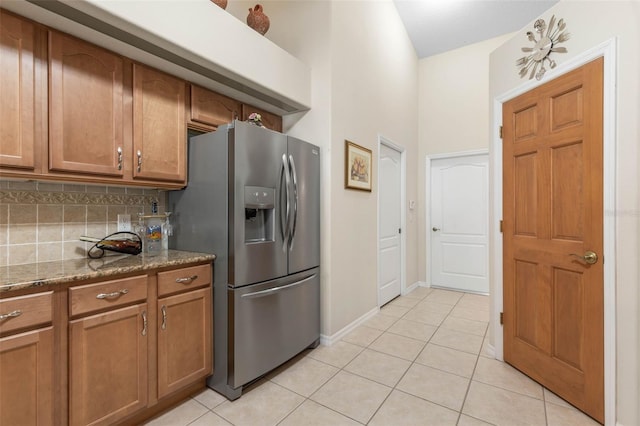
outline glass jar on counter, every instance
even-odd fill
[[[139,233],[143,241],[143,252],[149,256],[159,255],[163,248],[163,226],[166,220],[166,215],[144,215],[140,214],[139,219],[140,229]]]

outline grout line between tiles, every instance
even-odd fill
[[[209,413],[213,413],[214,414],[211,409],[210,409],[203,404],[196,400],[192,397],[191,399],[195,402],[203,406],[206,410],[202,415],[193,420],[188,423],[187,424],[186,426],[193,424],[199,420],[201,418],[205,416]]]
[[[547,412],[547,407],[546,398],[545,389],[546,388],[542,387],[542,396],[543,406],[545,418],[545,424],[547,425],[549,424]]]
[[[467,401],[467,400],[472,382],[476,371],[480,356],[480,351],[482,350],[482,346],[476,357],[476,359],[473,370],[471,373],[471,377],[470,377],[460,410],[456,424],[458,424],[463,413],[464,407]],[[485,336],[483,336],[483,340],[486,335],[487,332],[485,330]]]
[[[492,423],[463,413],[480,359],[482,355],[482,346],[475,353],[453,348],[432,342],[432,339],[440,329],[453,331],[482,338],[483,344],[489,332],[487,327],[483,335],[475,334],[453,329],[449,329],[443,325],[444,320],[438,325],[431,325],[403,317],[412,311],[420,309],[419,305],[421,301],[428,300],[429,295],[434,293],[429,292],[404,314],[400,317],[388,316],[395,319],[394,324],[401,320],[408,321],[415,324],[428,325],[434,328],[433,334],[426,340],[418,339],[389,331],[390,326],[386,331],[364,325],[360,326],[381,332],[379,336],[368,344],[357,344],[342,340],[340,342],[346,343],[356,348],[355,353],[345,364],[339,367],[323,360],[312,356],[314,350],[309,350],[303,355],[323,364],[335,368],[334,372],[325,380],[308,396],[302,395],[274,381],[275,375],[266,380],[301,397],[302,401],[275,423],[281,424],[308,401],[314,403],[339,415],[352,420],[358,424],[363,424],[362,422],[323,404],[312,399],[318,392],[339,374],[343,372],[372,382],[390,389],[388,393],[379,405],[375,408],[365,424],[369,424],[381,411],[383,406],[388,402],[391,395],[395,391],[446,409],[457,414],[456,423],[459,423],[463,415],[488,423]],[[457,410],[403,390],[397,388],[414,365],[423,366],[462,378],[469,381],[459,409]],[[410,363],[407,367],[392,387],[386,384],[346,369],[367,349],[377,353]],[[470,377],[460,376],[458,373],[423,364],[416,361],[429,344],[475,356],[475,362]],[[403,337],[422,344],[417,356],[410,360],[372,348],[373,344],[381,338],[386,332],[396,336]],[[445,320],[450,317],[454,309],[465,297],[461,296],[445,316]],[[523,395],[533,399],[537,398],[487,383],[486,385]],[[545,422],[548,423],[546,408],[546,397],[543,390],[542,400],[545,410]],[[232,424],[229,420],[219,415],[213,409],[207,409]],[[471,321],[479,321],[462,318]],[[216,406],[218,407],[225,402]]]

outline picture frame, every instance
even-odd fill
[[[345,188],[370,192],[372,191],[372,176],[373,172],[372,151],[345,139]]]

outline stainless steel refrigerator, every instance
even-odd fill
[[[208,386],[232,400],[240,397],[243,387],[307,348],[318,346],[320,333],[320,153],[319,147],[298,139],[244,122],[236,121],[213,132],[191,137],[188,150],[188,185],[184,190],[169,192],[169,206],[174,218],[174,232],[169,247],[216,254],[214,265],[214,372],[207,382]]]

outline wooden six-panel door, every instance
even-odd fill
[[[601,58],[503,104],[504,294],[504,360],[509,363],[599,421],[604,422],[603,309],[603,197],[602,180],[603,62]]]

